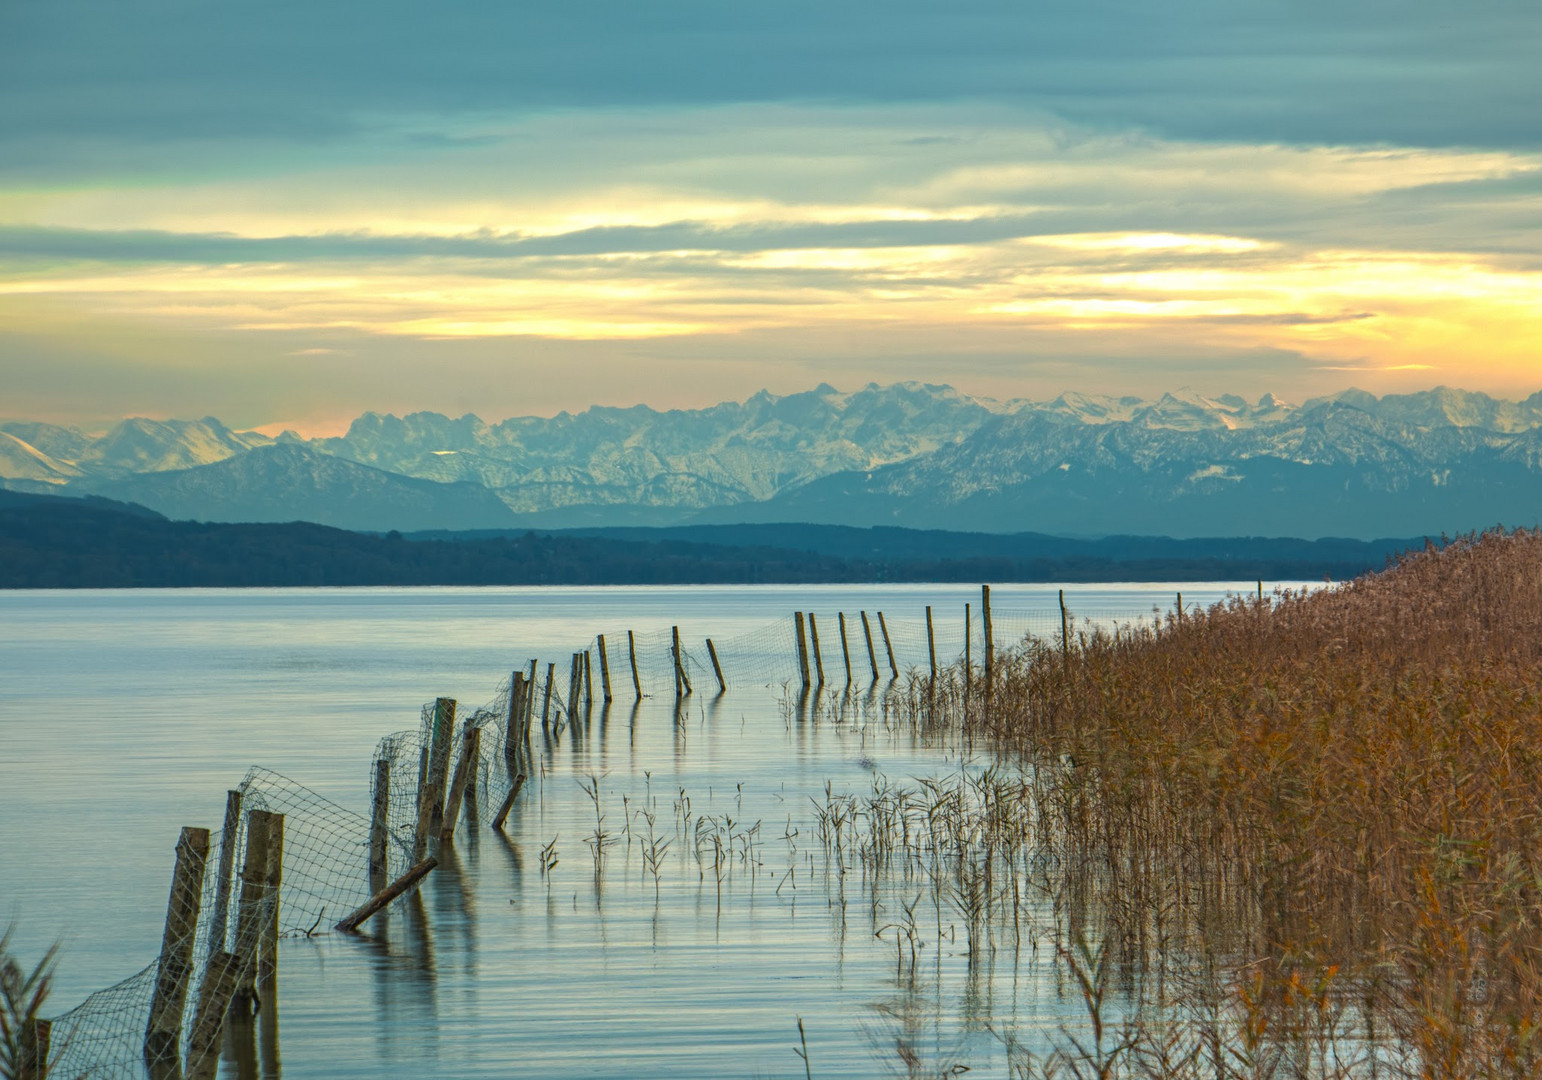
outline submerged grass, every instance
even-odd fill
[[[913,679],[892,703],[918,725],[980,737],[1022,767],[874,792],[822,810],[825,839],[870,876],[918,880],[959,913],[970,957],[1034,918],[1026,892],[1052,911],[1048,933],[1071,995],[1086,1004],[1087,1027],[1065,1032],[1053,1054],[1013,1056],[1018,1075],[1215,1077],[1348,1076],[1482,1077],[1542,1075],[1542,544],[1542,535],[1526,531],[1467,537],[1335,589],[1234,601],[1150,626],[1072,633],[1066,643],[1032,643],[1001,661],[989,686],[977,673]]]

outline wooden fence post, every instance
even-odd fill
[[[1062,636],[1062,654],[1063,662],[1068,661],[1068,618],[1063,587],[1059,592],[1059,602]]]
[[[418,814],[414,845],[414,859],[419,860],[427,853],[430,839],[439,835],[443,828],[443,804],[450,758],[450,743],[455,721],[456,703],[453,699],[437,698],[435,705],[426,770],[418,794]]]
[[[846,623],[844,612],[838,612],[838,617],[843,657],[845,665],[846,679],[846,687],[850,686],[852,682],[852,671]]]
[[[239,835],[243,797],[241,790],[229,790],[222,832],[214,901],[208,943],[209,957],[225,949],[226,943],[230,897],[237,840]]]
[[[971,605],[966,601],[965,608],[965,642],[964,649],[965,671],[966,688],[972,679],[972,661],[971,657],[972,635]]]
[[[183,1014],[191,975],[194,938],[200,911],[210,840],[209,829],[183,827],[177,844],[174,871],[149,1017],[144,1037],[143,1058],[153,1078],[180,1076],[180,1046]]]
[[[550,707],[554,677],[554,662],[549,662],[545,682],[542,716],[543,732],[549,730]]]
[[[935,639],[932,612],[932,607],[928,604],[925,609],[926,619],[930,670],[932,679],[936,679],[937,669]]]
[[[447,842],[453,841],[454,832],[468,785],[474,779],[478,763],[481,729],[469,725],[463,735],[460,753],[446,803],[444,814],[444,822],[440,835],[441,840]],[[471,797],[475,800],[475,791]]]
[[[587,649],[582,652],[582,674],[584,689],[584,702],[586,710],[592,708],[593,700],[593,686],[591,652]]]
[[[897,666],[890,636],[886,626],[886,621],[884,615],[880,609],[877,613],[881,632],[886,648],[887,658],[890,665],[893,679],[898,680]]]
[[[711,638],[706,638],[706,645],[720,689],[720,694],[726,692],[726,683],[718,656]]]
[[[993,674],[994,655],[993,632],[990,602],[990,585],[982,585],[982,617],[984,637],[984,673],[987,684],[991,682]]]
[[[640,701],[642,696],[635,644],[635,636],[633,630],[628,630],[628,648],[632,678],[636,700]]]
[[[511,673],[510,705],[505,725],[504,757],[507,771],[511,779],[519,770],[530,722],[529,708],[530,698],[530,685],[523,670]]]
[[[602,680],[603,700],[605,704],[610,704],[613,700],[605,638],[603,634],[597,636],[598,651]]]
[[[379,892],[363,905],[336,924],[335,929],[344,932],[351,932],[417,883],[438,865],[437,859],[431,857],[416,864],[388,887]]]
[[[368,876],[372,892],[382,888],[388,879],[388,838],[389,820],[390,758],[382,757],[376,760],[372,800]]]
[[[240,958],[233,952],[217,951],[210,958],[199,990],[186,1058],[185,1080],[214,1080],[217,1072],[225,1024],[235,990],[240,969]]]
[[[825,681],[822,659],[822,652],[814,613],[810,612],[807,616],[812,651],[815,667],[818,687],[824,687]]]
[[[680,641],[678,626],[673,626],[672,631],[672,649],[675,671],[677,697],[681,696],[682,687],[685,694],[692,694],[693,690],[685,666]]]
[[[569,692],[567,704],[567,711],[568,723],[572,725],[577,714],[579,697],[582,691],[582,662],[580,653],[576,652],[571,655],[570,664],[570,671]]]
[[[860,615],[871,666],[873,682],[876,683],[879,679],[879,673],[870,622],[864,609]]]
[[[795,632],[798,663],[802,687],[807,688],[811,685],[809,660],[807,648],[807,643],[803,612],[799,611],[795,613]]]
[[[237,916],[235,951],[239,966],[235,997],[237,1008],[248,1015],[256,998],[256,982],[266,937],[276,916],[278,897],[271,889],[270,863],[282,861],[283,815],[261,810],[251,810],[247,816],[246,839]]]

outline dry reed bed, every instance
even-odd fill
[[[1100,1042],[1062,1053],[1047,1065],[1083,1075],[1260,1076],[1412,1075],[1458,1077],[1542,1075],[1542,813],[1542,534],[1494,532],[1426,550],[1337,589],[1232,602],[1150,627],[1070,634],[1069,648],[1035,642],[1001,662],[994,679],[913,679],[896,704],[919,725],[983,738],[1021,763],[1022,772],[874,794],[823,813],[851,817],[849,852],[866,873],[918,875],[946,865],[953,904],[965,918],[1020,930],[1024,886],[1053,901],[1055,945],[1085,996]],[[1115,994],[1124,1000],[1118,1032],[1100,1012]]]

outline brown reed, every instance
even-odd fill
[[[1338,588],[1233,601],[1152,626],[1073,632],[1069,649],[1032,642],[1000,663],[991,682],[913,679],[906,706],[917,720],[987,737],[1026,766],[1018,808],[1025,845],[1054,868],[1043,879],[1065,919],[1062,948],[1095,939],[1107,965],[1166,1015],[1212,1016],[1205,1076],[1412,1075],[1435,1077],[1542,1075],[1542,534],[1494,531],[1426,550]],[[1129,1037],[1149,1063],[1167,1029],[1157,1024]]]

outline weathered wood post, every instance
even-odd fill
[[[613,700],[605,638],[603,634],[597,636],[598,651],[602,680],[603,702],[609,705]]]
[[[811,685],[810,669],[804,618],[804,613],[798,610],[795,614],[795,632],[798,664],[802,687],[806,689]]]
[[[816,686],[823,688],[825,681],[822,659],[822,652],[814,613],[810,612],[807,617],[812,651],[817,679]]]
[[[153,1078],[180,1076],[182,1018],[191,977],[194,940],[200,909],[210,841],[209,829],[183,827],[175,851],[175,864],[156,978],[143,1047],[143,1059]]]
[[[16,1075],[19,1080],[45,1080],[48,1072],[48,1062],[51,1046],[51,1020],[33,1017],[24,1019],[19,1034],[20,1058]]]
[[[935,680],[937,672],[934,626],[931,606],[927,605],[925,609],[927,631],[929,659],[931,678]]]
[[[240,827],[243,796],[241,790],[229,790],[222,832],[213,910],[211,916],[208,946],[210,957],[224,949],[226,945],[232,877],[234,873],[234,862]]]
[[[846,687],[850,686],[852,682],[852,670],[847,631],[846,620],[843,612],[838,612],[838,619],[843,657],[845,665],[846,681]]]
[[[511,674],[510,702],[505,724],[504,755],[507,770],[511,778],[518,772],[530,721],[529,712],[529,685],[524,671],[516,671]]]
[[[886,648],[887,659],[890,665],[893,679],[898,680],[897,666],[890,636],[886,626],[886,621],[884,615],[880,609],[877,613],[881,632]]]
[[[216,951],[210,958],[200,985],[186,1057],[185,1080],[214,1080],[217,1073],[226,1019],[229,1013],[240,969],[240,958],[233,952]]]
[[[390,758],[382,757],[376,760],[373,784],[368,873],[371,890],[376,892],[385,885],[388,879],[388,849],[390,770]]]
[[[706,641],[707,650],[713,666],[716,677],[720,687],[720,694],[726,692],[726,683],[718,656],[712,639],[707,638]]]
[[[1062,655],[1063,663],[1068,661],[1069,644],[1068,639],[1068,617],[1063,588],[1058,591],[1062,638]]]
[[[553,687],[555,662],[549,662],[546,675],[543,704],[542,717],[543,732],[549,730],[550,708]]]
[[[970,682],[972,677],[971,647],[972,643],[972,624],[970,603],[966,602],[965,607],[965,621],[964,666],[966,689]]]
[[[456,703],[453,699],[438,698],[435,703],[427,765],[424,778],[418,793],[418,814],[414,844],[414,861],[420,861],[428,851],[430,839],[439,835],[443,828],[445,790],[450,759],[450,743],[455,721]]]
[[[416,864],[389,886],[379,892],[363,905],[336,924],[335,929],[344,932],[351,932],[417,883],[438,865],[437,859],[431,857]]]
[[[684,663],[678,626],[673,626],[672,631],[672,651],[676,680],[676,689],[677,697],[681,696],[682,687],[684,694],[692,694],[693,690]]]
[[[1184,614],[1184,609],[1181,591],[1176,593],[1176,610],[1178,621],[1182,621]]]
[[[235,950],[238,962],[238,977],[235,992],[235,1008],[243,1015],[249,1015],[256,1000],[256,984],[268,934],[277,917],[278,896],[271,886],[275,875],[281,875],[283,832],[283,815],[261,810],[251,810],[247,816],[245,852],[238,905]]]
[[[873,639],[871,632],[871,623],[864,609],[860,613],[872,674],[872,679],[875,684],[879,679],[879,673]]]
[[[584,688],[584,702],[586,710],[591,709],[593,704],[593,681],[592,674],[591,653],[587,648],[582,654],[582,673]]]
[[[582,691],[582,662],[580,653],[576,652],[571,655],[570,668],[569,693],[567,700],[567,713],[569,725],[573,724],[577,715],[579,697]]]
[[[445,807],[444,822],[440,835],[442,841],[451,843],[469,783],[473,782],[478,764],[481,731],[480,727],[468,726],[463,735],[461,748]],[[475,791],[471,796],[475,800]]]
[[[642,695],[635,643],[634,631],[628,630],[628,649],[632,679],[636,700],[640,702]]]
[[[982,585],[982,616],[984,639],[984,675],[988,685],[991,681],[993,676],[994,656],[993,630],[990,603],[990,585]]]

